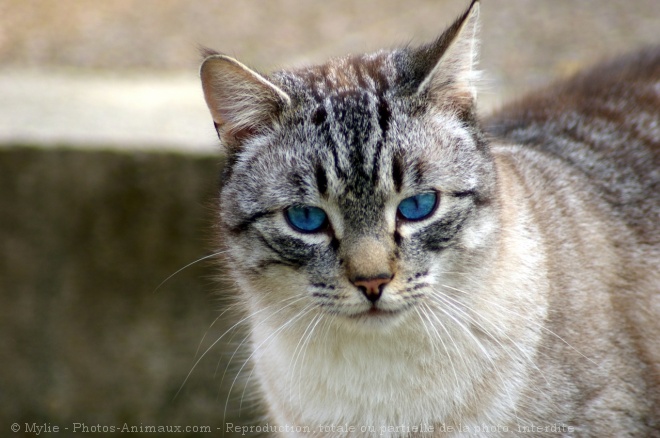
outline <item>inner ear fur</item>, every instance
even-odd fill
[[[441,106],[451,105],[465,107],[472,106],[476,98],[476,81],[479,73],[475,70],[478,52],[479,0],[474,0],[470,6],[442,35],[433,42],[419,48],[413,52],[411,65],[418,84],[416,95],[429,99],[435,104]]]
[[[238,148],[249,137],[265,132],[272,128],[279,115],[290,103],[291,99],[284,91],[264,77],[233,58],[219,54],[214,54],[206,57],[201,66],[200,73],[204,96],[217,130],[219,136],[224,145],[231,150]]]

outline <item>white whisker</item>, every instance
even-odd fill
[[[198,263],[218,256],[226,252],[226,251],[219,251],[199,258],[189,263],[177,270],[162,281],[151,293],[154,294],[167,282],[172,278],[181,272],[190,267]]]
[[[581,356],[599,368],[600,365],[581,352],[576,348],[559,335],[545,326],[526,316],[518,313],[496,302],[487,299],[483,297],[478,294],[474,294],[477,298],[487,303],[498,307],[503,310],[512,314],[517,317],[521,318],[530,323],[535,325],[541,329],[547,332],[558,339]],[[445,285],[441,285],[447,288],[464,294],[468,294],[467,292],[463,291],[451,286]]]
[[[266,311],[273,306],[266,306],[256,311],[251,314],[246,316],[234,324],[215,340],[202,354],[194,363],[178,390],[174,396],[175,400],[189,379],[193,372],[201,361],[211,349],[215,347],[224,337],[228,333],[237,327],[241,324],[258,314]],[[269,317],[272,316],[280,311],[285,307],[291,305],[299,300],[304,298],[298,298],[298,299],[270,315]]]
[[[450,363],[456,382],[456,388],[460,388],[460,381],[453,359],[452,355],[449,351],[442,337],[433,323],[431,326],[437,336],[435,338],[431,338],[430,332],[428,330],[425,323],[422,321],[423,324],[427,333],[431,339],[431,342],[435,351],[435,343],[432,342],[432,339],[438,339],[440,342]],[[460,350],[457,349],[452,336],[449,333],[447,329],[443,323],[433,313],[426,303],[421,303],[424,305],[419,308],[424,314],[428,321],[430,317],[429,315],[430,313],[439,324],[443,330],[447,335],[454,345],[457,351],[460,355]],[[417,307],[415,310],[417,311]]]
[[[538,367],[534,361],[522,347],[507,334],[506,330],[501,328],[478,312],[468,306],[467,308],[482,320],[490,325],[497,331],[498,335],[505,337],[518,351],[523,359],[538,371],[547,384],[549,386],[551,386],[545,375]],[[459,302],[458,300],[437,290],[433,291],[442,295],[448,302],[445,303],[453,307],[456,311],[460,312],[468,318],[493,340],[514,360],[518,359],[500,340],[484,327],[479,320],[460,308],[459,305],[464,303]]]
[[[305,306],[306,311],[301,311],[296,315],[288,321],[275,330],[258,345],[254,347],[251,353],[237,372],[235,377],[228,391],[230,395],[242,371],[252,358],[259,350],[264,344],[272,339],[285,329],[294,323],[302,317],[312,309],[312,306]],[[228,404],[226,402],[224,412],[224,418],[226,418]],[[292,303],[278,310],[279,313],[283,308],[288,307]]]
[[[303,343],[300,351],[302,352],[301,367],[304,367],[305,363],[305,359],[307,351],[307,347],[315,330],[319,323],[323,318],[323,314],[317,314],[312,321],[314,324],[311,328],[305,339]],[[298,379],[298,400],[302,400],[301,393],[301,379]],[[292,370],[292,376],[295,375],[295,371],[297,358]],[[302,335],[305,336],[305,334]]]
[[[462,328],[463,332],[469,336],[469,338],[473,340],[486,359],[491,363],[493,370],[498,376],[502,383],[502,385],[508,396],[517,421],[520,422],[516,409],[516,404],[506,382],[503,375],[502,375],[490,354],[486,349],[483,344],[472,332],[469,327],[464,324],[455,316],[450,312],[447,311],[444,307],[438,304],[447,304],[442,299],[442,295],[433,295],[432,297],[431,303],[435,304],[435,308],[443,313],[455,322],[459,326]]]

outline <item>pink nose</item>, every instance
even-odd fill
[[[359,288],[368,300],[374,303],[381,297],[384,286],[390,282],[392,278],[392,276],[388,274],[382,274],[375,277],[370,278],[358,277],[352,280],[351,280],[354,285]]]

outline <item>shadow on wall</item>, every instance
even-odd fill
[[[228,361],[242,337],[232,331],[217,345],[212,347],[191,373],[180,393],[176,394],[197,359],[235,320],[229,311],[215,321],[225,304],[226,284],[213,279],[219,271],[208,262],[199,262],[175,275],[156,291],[159,283],[183,266],[213,251],[209,239],[213,211],[214,183],[222,163],[217,157],[176,154],[145,154],[11,147],[0,149],[0,264],[0,320],[2,368],[0,374],[0,424],[8,428],[16,422],[25,436],[33,436],[27,425],[47,423],[72,432],[75,422],[91,426],[210,426],[217,437],[223,426],[223,411],[234,376],[222,378]],[[251,409],[246,399],[241,412],[229,411],[225,421],[237,424],[248,423]],[[243,396],[240,381],[234,388],[232,399]],[[233,367],[243,363],[235,357]]]

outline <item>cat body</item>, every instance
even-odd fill
[[[342,436],[659,436],[660,415],[660,49],[653,49],[583,74],[504,109],[481,126],[476,116],[474,67],[479,3],[475,2],[439,39],[428,45],[336,59],[322,65],[261,75],[225,55],[209,54],[201,69],[205,97],[228,158],[220,200],[221,239],[249,326],[250,359],[271,424],[280,426],[281,435]]]

